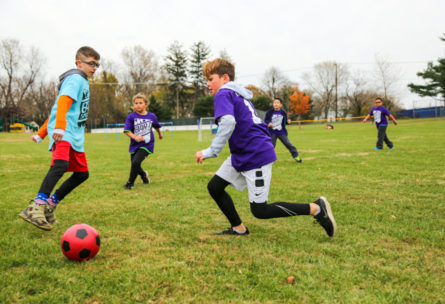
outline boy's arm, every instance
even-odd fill
[[[64,95],[61,95],[57,101],[57,105],[56,120],[53,134],[52,136],[55,142],[60,142],[62,139],[66,129],[67,120],[66,119],[66,115],[74,100],[68,96]]]
[[[226,142],[231,136],[234,130],[236,123],[234,116],[230,115],[223,115],[220,119],[218,126],[218,130],[212,142],[210,147],[204,150],[200,151],[196,153],[196,159],[198,163],[202,163],[203,159],[217,157],[220,153],[224,147]]]
[[[47,125],[49,120],[49,116],[46,121],[44,123],[39,129],[36,135],[32,136],[32,140],[37,143],[39,143],[46,137],[48,133],[47,130]]]
[[[124,130],[124,132],[129,138],[134,140],[138,142],[144,141],[143,136],[136,136],[135,134],[128,130]]]
[[[390,119],[394,122],[395,126],[396,125],[398,124],[395,118],[392,114],[389,114]]]
[[[362,122],[364,123],[369,119],[371,115],[369,113],[363,120]]]
[[[155,128],[155,129],[158,134],[158,136],[160,140],[163,139],[163,136],[160,128]]]

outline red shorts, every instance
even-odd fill
[[[53,166],[55,160],[64,160],[68,161],[69,165],[67,172],[84,172],[88,171],[88,168],[85,153],[83,152],[78,152],[72,149],[71,144],[66,141],[61,141],[53,144],[52,149],[52,157],[51,166]]]

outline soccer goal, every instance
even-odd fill
[[[214,117],[201,117],[200,119],[199,117],[198,128],[198,141],[202,142],[204,139],[211,138],[212,132],[216,126],[214,122]]]

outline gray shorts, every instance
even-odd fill
[[[247,171],[239,172],[232,166],[231,160],[231,156],[229,156],[220,167],[216,173],[220,177],[230,183],[233,187],[239,191],[243,191],[247,187],[248,191],[249,201],[257,203],[263,203],[268,201],[268,197],[272,173],[272,168],[273,162],[258,168]]]

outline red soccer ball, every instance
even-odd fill
[[[100,237],[97,231],[92,227],[86,224],[75,224],[66,230],[62,237],[61,242],[61,248],[64,255],[70,260],[81,261],[88,260],[92,258],[96,255],[100,248]]]

